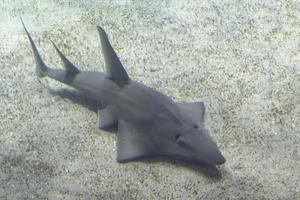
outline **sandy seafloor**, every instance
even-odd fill
[[[299,29],[300,6],[299,1],[230,1],[164,0],[157,1],[139,0],[99,1],[63,1],[3,0],[0,6],[0,199],[188,199],[300,199],[300,163],[299,124],[297,132],[297,104],[299,104],[297,80],[297,68],[299,64]],[[51,38],[80,69],[104,71],[104,62],[95,25],[103,26],[130,76],[167,94],[177,101],[195,101],[202,99],[206,105],[205,125],[227,159],[226,163],[219,168],[223,178],[211,178],[198,167],[165,160],[122,164],[116,162],[116,135],[97,129],[97,117],[92,105],[88,108],[80,103],[94,103],[74,93],[65,94],[59,89],[68,87],[48,79],[38,80],[35,75],[35,66],[28,40],[21,25],[19,15],[23,18],[48,66],[63,67],[50,42]],[[55,94],[50,94],[45,87],[52,87]]]

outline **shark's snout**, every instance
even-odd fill
[[[210,148],[209,151],[200,151],[197,156],[199,161],[202,163],[213,165],[220,165],[224,163],[226,161],[224,157],[219,150],[220,149],[214,148]]]
[[[199,146],[198,147],[198,151],[197,156],[201,163],[202,162],[203,162],[207,164],[215,165],[219,165],[225,163],[226,160],[225,159],[221,152],[214,141],[213,140],[209,135],[205,135],[205,136],[201,138],[201,141]]]
[[[224,157],[218,149],[214,154],[214,155],[211,156],[211,159],[213,163],[219,165],[225,163],[225,161],[226,161]]]

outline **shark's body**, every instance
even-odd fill
[[[58,49],[53,42],[53,44],[65,66],[66,70],[54,69],[47,67],[42,60],[34,43],[30,35],[24,26],[26,32],[31,44],[37,67],[36,68],[37,76],[42,77],[46,76],[67,84],[77,89],[86,95],[94,99],[102,105],[103,109],[99,110],[99,127],[105,129],[113,126],[117,126],[117,161],[123,162],[151,157],[160,156],[181,160],[198,164],[215,165],[224,163],[225,160],[217,146],[203,126],[204,106],[203,102],[185,103],[175,103],[172,99],[161,93],[151,88],[130,79],[117,56],[115,52],[111,46],[106,34],[102,28],[97,26],[100,37],[106,64],[107,73],[84,71],[79,71]]]

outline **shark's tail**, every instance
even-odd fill
[[[35,60],[36,64],[36,73],[38,77],[43,77],[48,76],[59,81],[66,83],[70,83],[70,82],[80,71],[67,59],[52,41],[51,41],[53,45],[61,59],[64,64],[64,68],[65,66],[66,70],[53,69],[48,67],[43,61],[31,36],[27,30],[22,19],[21,20],[22,24],[30,42]]]

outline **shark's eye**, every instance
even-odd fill
[[[194,125],[193,128],[196,129],[198,128],[198,125]]]
[[[186,144],[182,139],[178,139],[177,142],[178,145],[182,147],[185,147],[186,145]]]
[[[181,136],[182,135],[179,134],[175,135],[175,137],[177,144],[181,146],[185,146],[185,143],[181,137]]]

